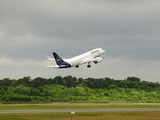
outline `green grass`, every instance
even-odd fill
[[[86,108],[86,109],[89,108],[160,108],[160,103],[50,103],[48,104],[0,104],[0,110],[16,110],[27,109],[25,110],[30,109],[71,109]]]
[[[39,114],[41,113],[29,114],[0,114],[0,120],[107,120],[140,120],[160,120],[160,112],[111,112],[107,113],[77,113],[73,115],[69,113],[45,113]]]
[[[150,120],[154,119],[155,120],[160,120],[160,112],[104,112],[106,113],[100,112],[102,113],[77,113],[73,114],[69,113],[39,113],[15,114],[0,114],[0,120],[107,120]],[[3,110],[9,110],[34,109],[68,109],[73,108],[71,109],[77,108],[75,109],[82,108],[126,108],[160,108],[160,103],[51,103],[49,104],[0,104],[0,109]]]

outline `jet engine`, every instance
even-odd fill
[[[102,61],[103,59],[103,57],[98,57],[92,61],[96,64]]]

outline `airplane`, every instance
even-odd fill
[[[63,59],[55,52],[53,52],[53,54],[54,58],[50,58],[49,56],[46,57],[50,60],[51,60],[55,61],[57,65],[48,65],[45,67],[52,67],[56,69],[64,68],[68,68],[73,67],[79,68],[79,64],[80,65],[87,63],[88,63],[87,67],[89,68],[91,67],[90,63],[92,62],[96,64],[102,61],[104,58],[103,54],[106,53],[104,52],[106,51],[101,48],[96,48],[96,49],[89,51],[80,55],[74,57],[70,59]]]

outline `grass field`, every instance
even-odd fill
[[[56,113],[34,114],[0,114],[0,120],[160,120],[160,112],[113,112],[109,113],[78,113],[74,114],[64,113]]]
[[[0,120],[160,120],[160,112],[104,112],[106,113],[101,112],[99,113],[77,113],[73,114],[69,113],[35,113],[29,114],[31,113],[23,114],[0,114]],[[51,103],[49,104],[0,104],[0,110],[13,110],[32,109],[68,109],[72,108],[73,109],[84,108],[88,109],[86,108],[160,108],[160,103]]]
[[[71,109],[84,108],[88,109],[86,108],[160,108],[160,103],[50,103],[48,104],[0,104],[0,110],[13,110],[30,109]]]

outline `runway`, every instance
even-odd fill
[[[79,112],[138,112],[153,111],[160,111],[160,108],[99,108],[101,109],[97,108],[99,109],[45,109],[29,110],[0,110],[0,114],[13,114],[28,113],[67,113],[67,112],[69,113],[74,112],[72,113],[76,112],[74,113]]]

